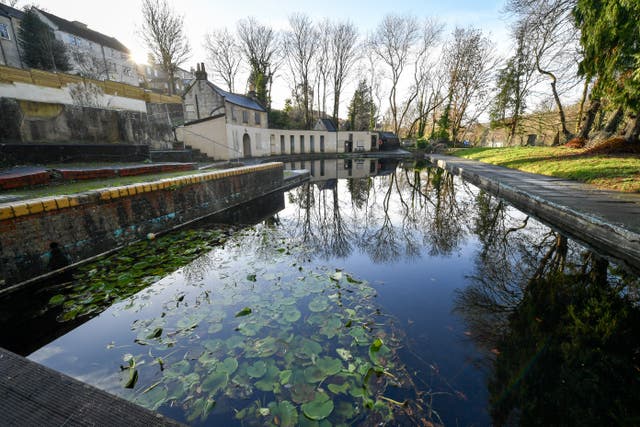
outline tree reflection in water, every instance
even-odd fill
[[[469,214],[466,199],[456,195],[457,185],[470,195],[470,191],[450,174],[442,170],[415,168],[411,165],[403,170],[399,169],[375,178],[352,178],[340,181],[332,180],[302,185],[289,193],[289,202],[299,206],[296,222],[292,228],[295,236],[313,248],[313,252],[323,258],[335,257],[342,258],[349,256],[355,247],[367,254],[374,263],[391,263],[403,259],[418,259],[423,246],[427,245],[430,254],[448,256],[458,250],[467,233],[467,218]]]
[[[492,365],[489,383],[491,414],[495,425],[640,425],[640,312],[636,296],[638,287],[637,279],[618,273],[606,260],[577,246],[558,233],[541,230],[532,230],[527,218],[512,218],[502,202],[482,192],[476,198],[478,216],[473,221],[473,230],[483,245],[477,256],[475,273],[468,288],[458,294],[455,310],[462,314],[477,345],[487,350],[487,359]]]

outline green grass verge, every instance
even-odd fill
[[[3,196],[14,196],[20,199],[28,199],[49,196],[66,195],[75,194],[97,189],[127,185],[158,180],[168,178],[191,175],[201,173],[210,172],[213,170],[209,169],[204,171],[196,170],[173,172],[162,173],[105,179],[78,181],[70,183],[56,184],[30,189],[21,189],[11,190],[3,192]]]
[[[583,150],[564,147],[509,147],[507,148],[476,148],[452,150],[449,154],[456,156],[534,173],[574,180],[591,184],[601,188],[627,192],[640,192],[640,157],[629,155],[584,155]]]

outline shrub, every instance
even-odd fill
[[[423,137],[421,137],[416,140],[416,147],[419,149],[426,149],[428,144],[427,140]]]
[[[613,137],[596,144],[595,146],[586,150],[585,153],[590,154],[623,154],[627,153],[632,154],[640,154],[640,144],[633,143],[622,137]]]

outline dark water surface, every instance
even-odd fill
[[[36,342],[30,344],[28,337],[3,332],[3,346],[31,353],[28,358],[177,419],[193,425],[480,425],[501,424],[582,425],[637,424],[640,413],[640,318],[637,301],[638,278],[494,197],[438,169],[414,169],[414,164],[387,160],[338,160],[296,163],[287,167],[312,169],[312,182],[244,209],[229,220],[255,225],[221,229],[224,237],[193,251],[193,241],[176,232],[166,247],[194,254],[185,265],[141,279],[135,274],[136,266],[149,261],[148,249],[164,243],[159,239],[147,242],[137,253],[119,256],[127,271],[115,279],[126,284],[117,291],[109,287],[103,302],[80,300],[79,282],[96,279],[101,263],[70,285],[39,295],[52,306],[43,323],[25,322]],[[69,320],[52,328],[66,313]],[[198,233],[215,228],[204,224]]]

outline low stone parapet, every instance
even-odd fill
[[[283,188],[283,163],[273,163],[235,168],[124,186],[100,189],[79,194],[48,197],[17,202],[0,204],[0,291],[15,284],[26,281],[58,269],[65,264],[74,264],[131,243],[177,227],[249,201]]]

